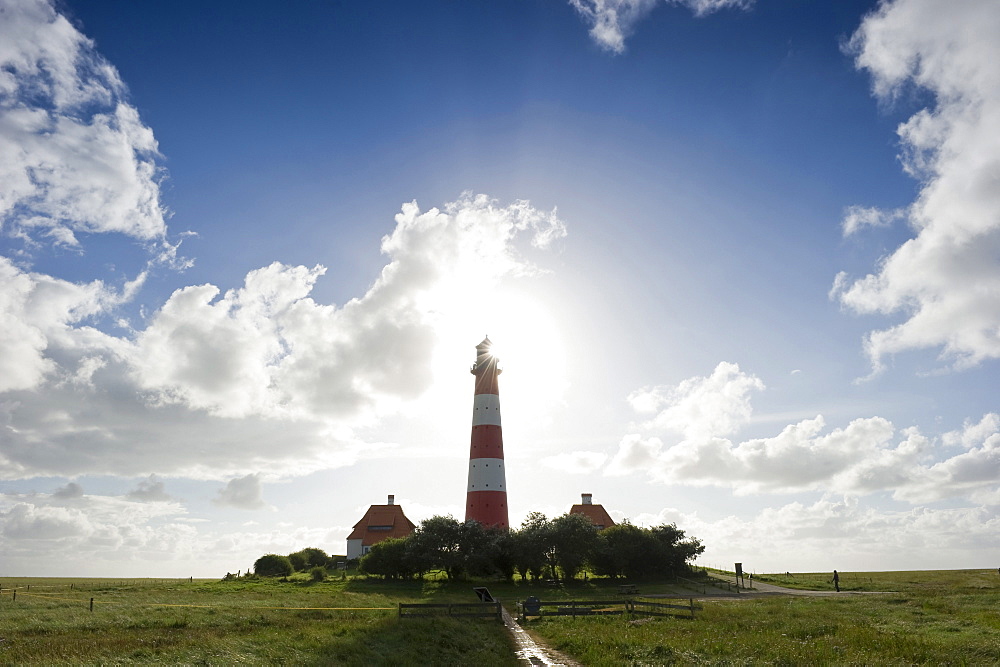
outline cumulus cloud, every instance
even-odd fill
[[[56,540],[81,537],[92,533],[87,515],[79,510],[60,507],[41,508],[25,503],[21,503],[14,506],[0,517],[3,522],[3,534],[11,539]]]
[[[166,493],[164,483],[158,480],[155,475],[150,475],[149,478],[140,482],[135,489],[131,490],[125,497],[129,500],[139,502],[166,502],[174,500]]]
[[[731,568],[734,562],[743,562],[745,570],[762,572],[849,570],[855,571],[953,568],[955,563],[966,563],[968,567],[983,566],[980,555],[1000,548],[1000,513],[988,506],[942,509],[919,508],[895,510],[872,507],[852,498],[840,499],[826,497],[812,503],[797,502],[766,509],[746,518],[730,516],[708,521],[697,514],[667,508],[658,513],[633,516],[633,522],[643,526],[674,522],[688,534],[702,540],[707,547],[699,563]],[[794,554],[794,561],[789,562],[787,554]]]
[[[24,272],[5,257],[0,256],[0,347],[5,351],[0,357],[0,392],[38,388],[48,376],[56,374],[58,365],[52,353],[55,348],[66,348],[67,352],[91,346],[105,351],[122,345],[92,328],[78,326],[88,318],[108,310],[130,297],[129,289],[118,293],[100,281],[79,284],[36,273]],[[88,363],[91,367],[100,362],[93,358]],[[89,379],[86,370],[81,379]]]
[[[213,501],[218,506],[249,510],[257,510],[269,507],[262,497],[261,481],[258,474],[252,474],[230,480]]]
[[[650,13],[660,0],[569,0],[570,4],[583,18],[590,27],[590,35],[601,48],[619,54],[625,51],[625,41],[632,33],[636,25]],[[665,4],[685,6],[700,17],[721,9],[730,7],[749,8],[755,0],[664,0]]]
[[[921,183],[920,195],[904,212],[914,235],[881,262],[876,271],[860,279],[838,276],[833,293],[844,306],[856,312],[901,315],[902,323],[869,333],[864,346],[875,371],[883,369],[885,356],[909,350],[936,349],[957,369],[1000,357],[1000,146],[1000,66],[1000,40],[1000,6],[991,0],[972,0],[948,5],[946,12],[935,0],[897,0],[881,3],[863,22],[849,42],[857,66],[871,74],[875,95],[890,101],[911,87],[932,93],[933,104],[919,111],[898,127],[904,169]],[[845,217],[844,234],[896,217],[898,213],[856,208]]]
[[[532,246],[546,247],[566,230],[554,213],[542,213],[523,201],[502,207],[483,195],[467,195],[441,209],[421,212],[415,202],[404,205],[394,231],[382,239],[382,250],[390,260],[367,293],[339,307],[318,304],[307,296],[325,268],[290,267],[276,263],[248,274],[244,286],[224,293],[212,285],[188,287],[174,293],[139,336],[131,359],[139,384],[165,400],[226,417],[257,415],[273,417],[344,417],[364,414],[423,393],[434,374],[428,364],[441,318],[452,315],[478,291],[489,290],[504,276],[530,272],[531,266],[520,258],[515,242],[524,235]]]
[[[140,497],[126,496],[79,495],[69,498],[57,491],[51,494],[0,494],[0,559],[7,574],[19,576],[106,576],[109,571],[118,576],[189,576],[220,577],[225,572],[247,569],[262,553],[287,553],[309,546],[319,546],[334,553],[341,548],[351,526],[316,528],[305,526],[278,526],[265,530],[220,531],[211,525],[191,518],[180,504],[163,498],[150,502],[160,489],[160,482],[151,477],[138,487]]]
[[[82,486],[74,482],[70,482],[65,486],[58,489],[52,494],[54,498],[65,500],[83,497],[84,493]]]
[[[72,552],[78,559],[94,553],[139,547],[154,541],[150,524],[165,519],[176,519],[185,512],[175,502],[147,505],[116,497],[85,495],[78,484],[71,483],[51,494],[0,495],[0,534],[4,539],[0,541],[0,553],[13,557],[26,548],[29,553],[38,548],[39,541],[47,543],[45,550],[54,552],[60,559]]]
[[[844,427],[829,428],[821,415],[786,426],[775,436],[737,441],[729,438],[751,413],[748,392],[764,388],[761,382],[730,364],[720,364],[710,378],[690,378],[673,387],[662,387],[633,394],[633,405],[648,412],[652,408],[659,412],[641,426],[644,432],[625,435],[604,473],[615,476],[643,472],[662,483],[728,487],[740,494],[815,491],[829,491],[856,496],[889,491],[897,500],[918,503],[957,497],[984,503],[1000,492],[1000,417],[990,413],[981,420],[935,438],[925,436],[915,428],[898,428],[882,417],[857,418]],[[949,447],[961,447],[964,451],[940,459]],[[680,434],[671,438],[670,431]]]
[[[661,385],[637,390],[628,397],[629,402],[638,413],[656,413],[646,426],[650,428],[666,429],[678,432],[692,438],[731,434],[750,419],[751,413],[750,392],[764,390],[764,384],[756,377],[742,372],[737,364],[721,362],[710,376],[686,379],[675,387]]]
[[[49,0],[2,0],[3,20],[0,24],[0,230],[31,243],[47,242],[56,245],[79,247],[78,233],[116,232],[158,245],[166,231],[158,181],[157,144],[150,129],[142,123],[135,108],[125,101],[125,89],[115,69],[94,50],[92,42],[55,11]]]
[[[387,263],[368,291],[340,306],[317,303],[309,294],[326,269],[274,264],[249,272],[243,286],[225,291],[209,284],[178,289],[149,319],[147,327],[128,337],[111,336],[85,324],[88,317],[107,311],[131,296],[130,285],[117,292],[98,282],[80,285],[21,270],[8,261],[0,260],[0,342],[17,353],[0,355],[0,476],[180,473],[217,479],[266,467],[275,474],[295,474],[327,466],[351,464],[364,448],[352,429],[390,414],[425,393],[437,377],[431,365],[441,323],[459,321],[473,295],[493,289],[508,276],[529,276],[538,270],[523,256],[528,247],[546,248],[566,230],[554,212],[542,212],[521,201],[503,207],[484,195],[467,195],[443,207],[422,212],[414,202],[404,205],[393,232],[381,240]]]
[[[543,465],[563,473],[576,474],[587,474],[601,469],[608,458],[606,454],[598,452],[574,451],[545,457],[539,462]]]

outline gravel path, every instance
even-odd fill
[[[759,597],[779,595],[809,597],[823,597],[880,594],[885,592],[859,591],[824,591],[793,589],[754,580],[752,589],[741,588],[738,594],[721,589],[715,589],[717,593],[710,587],[702,597]],[[717,575],[712,575],[716,578],[735,585],[737,578]]]

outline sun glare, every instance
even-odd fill
[[[454,380],[451,374],[462,368],[467,370],[475,360],[475,346],[487,335],[493,344],[491,354],[497,358],[504,372],[501,382],[501,392],[506,414],[529,414],[534,418],[562,399],[566,383],[565,353],[559,326],[549,309],[536,297],[520,290],[498,289],[472,303],[451,309],[448,316],[442,318],[435,364],[435,374],[440,378],[442,373]],[[450,384],[448,379],[442,378],[443,383]]]

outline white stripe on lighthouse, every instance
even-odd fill
[[[496,394],[476,394],[474,400],[473,421],[472,426],[485,425],[501,425],[499,396]]]
[[[505,482],[504,463],[503,459],[489,458],[476,458],[470,460],[467,492],[482,491],[505,491]]]

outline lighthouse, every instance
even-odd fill
[[[475,376],[475,386],[465,521],[475,520],[486,526],[509,528],[498,383],[498,377],[502,371],[498,364],[498,360],[491,352],[492,343],[487,336],[476,348],[478,357],[470,372]]]

